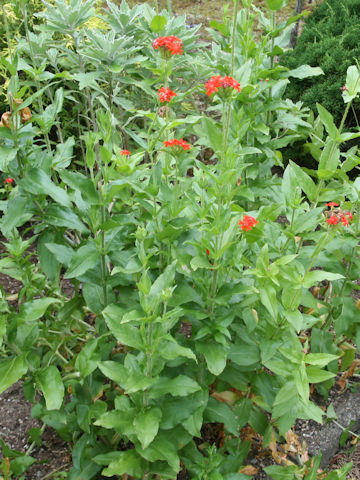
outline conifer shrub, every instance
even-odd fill
[[[295,49],[288,52],[281,58],[281,63],[291,69],[307,64],[314,67],[320,65],[325,75],[303,79],[293,78],[288,86],[286,93],[293,101],[301,100],[316,113],[316,103],[320,103],[333,114],[336,122],[340,123],[343,112],[343,104],[341,88],[345,83],[347,67],[360,60],[360,0],[326,0],[316,7],[312,14],[308,17],[302,33],[298,39]],[[357,126],[354,112],[350,111],[346,122],[348,126]],[[358,100],[353,106],[358,118],[360,118],[360,104]]]

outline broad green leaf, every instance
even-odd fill
[[[144,347],[143,341],[138,328],[132,325],[128,324],[122,324],[118,321],[112,316],[105,314],[106,310],[104,310],[104,317],[107,325],[109,329],[120,343],[126,346],[142,350]]]
[[[159,303],[161,298],[161,294],[165,289],[173,284],[175,275],[176,262],[171,263],[173,264],[167,266],[165,270],[155,281],[151,286],[149,294],[147,295],[147,299],[152,309]]]
[[[312,67],[308,65],[303,65],[295,69],[288,72],[287,71],[287,76],[301,79],[306,78],[312,76],[317,76],[322,75],[324,74],[323,70],[319,67]]]
[[[99,195],[94,186],[93,182],[87,177],[78,172],[73,172],[65,170],[60,172],[61,179],[69,186],[73,189],[81,192],[81,195],[85,201],[92,205],[96,205],[99,204]]]
[[[309,404],[309,382],[306,371],[305,365],[306,364],[302,363],[296,367],[296,371],[293,373],[296,388],[300,396],[303,400],[305,404]]]
[[[185,419],[182,423],[183,426],[186,430],[188,432],[194,437],[198,437],[201,438],[201,429],[203,422],[203,414],[204,408],[202,407],[198,409],[194,412],[194,413]]]
[[[317,383],[325,381],[336,376],[334,373],[324,370],[318,367],[313,365],[310,365],[306,367],[306,371],[309,383]]]
[[[335,125],[333,117],[324,107],[317,103],[316,105],[321,121],[323,124],[328,134],[333,140],[337,140],[338,136],[339,136],[339,132]]]
[[[350,65],[347,70],[346,85],[347,89],[343,91],[342,95],[345,103],[348,103],[353,100],[357,96],[360,91],[360,73],[356,65]]]
[[[221,374],[224,369],[226,365],[227,353],[227,349],[223,345],[211,343],[201,342],[197,342],[196,347],[198,352],[204,355],[206,362],[208,368],[210,372],[217,376]]]
[[[329,179],[332,177],[340,163],[340,151],[337,142],[334,140],[329,138],[326,142],[322,152],[320,158],[318,169],[318,176],[322,179]]]
[[[71,247],[68,247],[64,245],[53,243],[46,243],[45,245],[48,250],[53,254],[58,262],[67,267],[69,265],[74,252]]]
[[[155,15],[152,20],[150,26],[151,30],[156,33],[159,33],[165,26],[167,22],[165,17],[160,15]]]
[[[321,282],[325,280],[331,281],[338,280],[344,278],[344,276],[340,274],[329,272],[328,272],[321,270],[313,270],[311,271],[306,273],[306,274],[303,280],[303,285],[305,288],[309,288],[316,284],[317,282]]]
[[[212,398],[210,398],[207,406],[204,412],[204,420],[208,422],[218,422],[223,423],[228,431],[237,437],[239,428],[237,420],[235,415],[232,409],[225,403],[221,403]]]
[[[63,143],[58,143],[56,146],[56,152],[52,161],[52,165],[54,169],[58,171],[67,168],[70,164],[73,157],[73,148],[75,144],[75,140],[74,137],[70,137]]]
[[[109,477],[125,475],[129,475],[135,478],[143,478],[145,471],[147,467],[147,462],[142,458],[138,454],[135,450],[128,450],[120,453],[119,454],[116,459],[111,462],[108,467],[104,469],[101,473],[104,476]]]
[[[276,11],[281,9],[282,7],[286,2],[286,0],[266,0],[266,4],[269,9],[273,11]]]
[[[285,383],[285,385],[281,388],[277,394],[273,403],[273,405],[277,405],[283,403],[288,402],[292,399],[297,396],[297,392],[296,390],[295,383],[290,381]]]
[[[84,378],[91,374],[97,367],[98,362],[101,360],[101,354],[98,350],[98,338],[88,341],[82,348],[76,359],[75,363],[75,367],[79,370],[81,374]]]
[[[150,391],[149,397],[155,399],[163,396],[164,395],[169,394],[175,397],[178,396],[186,396],[197,391],[201,389],[200,385],[196,382],[190,378],[184,375],[180,375],[174,378],[162,377],[161,376],[155,384],[151,386]]]
[[[95,266],[100,260],[100,254],[93,242],[84,245],[77,250],[72,257],[70,263],[69,267],[64,277],[65,279],[79,277]]]
[[[295,473],[297,468],[294,464],[294,466],[289,466],[271,465],[273,466],[265,467],[264,469],[267,474],[274,480],[293,480],[296,478]]]
[[[50,298],[44,297],[46,298],[37,299],[21,304],[19,315],[17,317],[18,321],[28,321],[28,322],[36,320],[42,317],[45,313],[48,307],[52,304],[61,302],[60,300],[55,298]]]
[[[27,372],[28,368],[25,358],[25,355],[21,355],[13,359],[5,360],[0,362],[0,394],[4,392],[8,388],[20,379]]]
[[[23,455],[11,460],[11,471],[13,475],[18,476],[19,476],[27,470],[31,465],[37,461],[35,458],[29,455]]]
[[[301,188],[308,197],[310,201],[314,201],[317,193],[317,188],[315,183],[309,175],[305,173],[305,172],[301,167],[294,163],[295,162],[290,161],[289,164],[295,175],[298,181],[298,183]]]
[[[200,268],[211,269],[213,268],[213,266],[210,262],[209,259],[204,256],[202,256],[198,255],[198,256],[193,257],[190,262],[190,264],[193,270],[195,271]]]
[[[228,357],[231,361],[240,366],[245,366],[252,365],[260,361],[260,354],[258,346],[254,345],[248,345],[243,343],[241,344],[235,344],[231,346],[228,352]]]
[[[260,292],[260,298],[261,302],[266,308],[272,317],[276,322],[278,314],[278,306],[275,288],[269,283],[263,283],[259,288]]]
[[[253,403],[251,399],[247,398],[241,398],[235,405],[233,409],[238,424],[238,428],[240,429],[246,425],[249,421],[250,413],[253,406]]]
[[[41,370],[37,375],[37,383],[40,389],[43,393],[45,398],[46,406],[47,410],[56,410],[60,409],[63,401],[64,393],[64,387],[60,373],[58,369],[53,364]]]
[[[322,367],[326,366],[330,362],[335,360],[340,357],[336,355],[324,353],[311,353],[306,355],[306,363],[312,365],[316,365]]]
[[[162,416],[162,411],[158,408],[153,408],[144,412],[139,412],[135,418],[134,422],[134,426],[136,434],[141,444],[143,449],[147,448],[155,438],[158,432],[159,427],[159,423]]]
[[[141,373],[132,371],[133,372],[128,371],[124,366],[117,362],[113,361],[106,361],[102,362],[98,362],[98,366],[102,373],[107,377],[114,381],[126,391],[126,393],[134,393],[138,391],[142,391],[147,389],[157,381],[157,378],[146,376]]]
[[[56,186],[51,179],[45,172],[44,170],[37,168],[29,170],[24,178],[20,180],[19,185],[26,191],[34,195],[40,195],[38,194],[48,195],[56,202],[61,205],[65,207],[71,208],[71,202],[68,196],[66,191],[60,187]]]
[[[161,340],[158,349],[159,355],[163,358],[167,360],[173,360],[179,357],[183,357],[187,358],[192,359],[197,362],[196,356],[195,355],[190,348],[187,348],[180,345],[169,335],[165,339]]]
[[[166,432],[159,432],[159,433],[153,442],[145,449],[139,451],[139,454],[149,461],[154,462],[158,460],[164,460],[171,466],[174,471],[179,471],[180,467],[180,463],[179,459],[175,445],[179,443],[177,436],[175,433],[173,435]],[[188,437],[191,438],[189,434]]]
[[[64,227],[76,230],[82,233],[86,233],[89,231],[77,215],[69,208],[62,207],[55,204],[53,204],[48,207],[46,211],[44,220],[51,225],[59,227]]]

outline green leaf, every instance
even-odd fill
[[[277,394],[273,403],[274,406],[283,403],[287,403],[294,399],[297,395],[296,387],[294,382],[288,381],[290,382],[286,382]]]
[[[300,396],[303,400],[306,405],[309,403],[309,383],[306,371],[305,364],[301,363],[302,364],[298,365],[296,370],[294,373],[294,379],[296,388]]]
[[[236,404],[233,409],[237,421],[238,427],[239,430],[249,422],[250,414],[253,404],[252,400],[248,398],[241,398]]]
[[[144,472],[147,466],[147,462],[139,456],[135,450],[129,450],[122,452],[120,452],[117,458],[109,464],[109,466],[102,471],[101,474],[108,477],[124,475],[125,474],[133,476],[135,478],[143,478]]]
[[[293,480],[296,478],[295,474],[297,466],[287,466],[287,467],[276,465],[271,465],[273,466],[265,467],[264,469],[267,474],[274,480]]]
[[[340,274],[329,272],[328,272],[321,270],[312,270],[314,271],[307,272],[303,280],[303,285],[305,288],[309,288],[316,284],[317,282],[321,282],[325,280],[331,281],[336,280],[338,280],[344,278],[344,276]]]
[[[204,256],[202,256],[198,255],[198,256],[193,257],[190,262],[190,264],[193,270],[195,271],[200,268],[211,269],[213,268],[213,266],[209,261],[209,259]]]
[[[97,367],[98,362],[101,360],[101,353],[97,350],[98,346],[98,338],[89,341],[83,347],[77,357],[75,363],[75,367],[79,370],[81,374],[84,378],[91,374]]]
[[[104,309],[104,315],[105,321],[109,329],[113,334],[118,341],[123,345],[142,350],[144,347],[143,341],[138,328],[132,325],[128,324],[122,324],[112,316],[109,316]]]
[[[63,401],[64,393],[64,387],[60,373],[58,369],[54,365],[50,365],[40,371],[37,375],[37,383],[39,387],[43,393],[45,398],[46,406],[47,410],[56,410],[60,409]]]
[[[228,431],[234,435],[238,435],[239,426],[235,415],[232,409],[225,403],[221,403],[212,398],[210,398],[207,406],[204,412],[204,420],[210,422],[218,422],[223,423]]]
[[[316,197],[317,191],[317,187],[315,183],[310,176],[306,174],[302,168],[293,162],[289,161],[290,167],[293,171],[296,178],[297,178],[298,184],[308,197],[310,201],[314,201]]]
[[[157,381],[157,378],[151,377],[146,376],[141,373],[134,371],[129,372],[123,365],[117,362],[113,361],[106,361],[102,362],[98,362],[98,366],[102,373],[107,377],[114,381],[126,391],[126,393],[134,393],[138,391],[142,391],[147,389]]]
[[[175,274],[176,262],[174,262],[167,266],[165,270],[155,281],[152,285],[150,289],[148,296],[147,294],[147,299],[151,308],[154,309],[157,304],[161,302],[161,294],[164,290],[172,285],[174,281]]]
[[[75,144],[75,140],[74,137],[70,137],[63,143],[58,143],[56,146],[56,152],[52,161],[52,165],[54,169],[58,171],[67,168],[70,164],[73,157],[73,148]]]
[[[65,279],[79,277],[95,266],[100,260],[100,254],[96,247],[94,243],[89,242],[78,249],[74,254],[71,259],[69,267],[64,277]]]
[[[153,442],[145,449],[138,452],[144,457],[144,458],[151,462],[159,460],[164,460],[177,472],[180,468],[180,463],[175,444],[179,443],[176,433],[173,435],[166,432],[160,432]]]
[[[338,145],[336,141],[330,138],[326,140],[325,146],[321,154],[318,169],[318,176],[322,179],[330,179],[334,174],[340,162],[340,151]]]
[[[63,181],[74,190],[78,190],[85,201],[92,205],[99,205],[99,195],[95,188],[93,183],[90,179],[78,172],[73,172],[64,170],[60,172],[60,176]]]
[[[306,363],[312,365],[316,365],[322,367],[326,366],[326,365],[334,360],[335,360],[340,357],[339,356],[325,353],[311,353],[306,355]]]
[[[89,231],[77,215],[70,208],[60,207],[59,205],[51,204],[47,209],[45,215],[44,221],[54,226],[60,227],[64,227],[76,230],[82,233],[86,233]]]
[[[275,321],[277,320],[278,310],[278,305],[275,288],[269,283],[262,283],[259,289],[260,291],[260,298],[261,302],[266,308],[272,317]]]
[[[201,438],[201,429],[203,422],[203,414],[204,408],[202,407],[198,409],[193,413],[193,414],[186,418],[187,419],[182,422],[183,427],[194,437],[198,437]]]
[[[48,250],[53,254],[58,262],[67,267],[70,263],[72,257],[74,253],[71,247],[68,247],[64,245],[53,243],[46,243],[45,245]]]
[[[37,461],[34,457],[28,455],[24,455],[22,456],[12,460],[11,463],[11,472],[16,476],[18,476],[25,472],[31,465]]]
[[[19,181],[19,185],[26,191],[36,196],[40,194],[49,195],[54,201],[63,206],[70,208],[72,205],[70,200],[65,190],[59,187],[54,184],[49,176],[43,170],[38,168],[35,168],[28,171],[25,177]]]
[[[352,65],[348,67],[347,71],[346,84],[347,90],[344,90],[342,95],[345,103],[348,103],[353,100],[357,96],[360,91],[360,74],[358,69],[356,65]]]
[[[325,381],[336,376],[334,373],[324,370],[316,366],[310,365],[306,367],[306,371],[309,383],[317,383]]]
[[[158,349],[159,355],[163,358],[167,360],[173,360],[179,357],[183,357],[187,358],[192,359],[196,362],[198,362],[195,355],[190,348],[187,348],[180,345],[169,335],[165,339],[161,340]]]
[[[240,366],[247,366],[252,365],[260,361],[260,354],[258,346],[254,345],[248,345],[243,343],[241,344],[236,343],[230,347],[228,353],[228,357],[231,361]]]
[[[320,119],[326,130],[328,134],[333,140],[337,140],[338,136],[339,136],[339,132],[335,125],[333,117],[325,108],[320,105],[321,104],[316,103],[316,105],[320,118]]]
[[[323,70],[319,67],[312,67],[308,65],[303,65],[295,69],[288,72],[287,71],[287,76],[296,78],[301,79],[306,78],[312,76],[317,76],[322,75],[324,74]]]
[[[206,343],[196,342],[196,348],[198,352],[204,355],[206,363],[208,368],[211,373],[217,376],[221,374],[224,369],[226,365],[227,353],[227,349],[223,345],[211,343],[210,342]]]
[[[167,22],[165,17],[160,15],[155,15],[152,20],[150,26],[151,30],[156,33],[160,32],[165,26]]]
[[[162,377],[161,376],[155,384],[151,386],[150,391],[149,397],[155,399],[167,394],[174,396],[186,396],[197,391],[201,389],[200,385],[189,377],[182,375],[180,375],[174,378]]]
[[[13,359],[5,360],[0,362],[0,394],[4,392],[8,388],[19,380],[26,373],[28,369],[27,364],[25,359],[25,355],[21,355]]]
[[[154,408],[144,412],[139,412],[134,421],[134,426],[136,434],[141,444],[143,449],[147,448],[155,438],[158,432],[159,427],[159,423],[162,416],[162,411],[158,408]]]
[[[266,0],[266,4],[269,9],[273,11],[276,11],[281,9],[284,4],[285,4],[286,0]]]
[[[18,321],[28,321],[28,322],[36,320],[42,317],[45,313],[48,307],[52,304],[56,303],[60,303],[60,300],[55,298],[42,298],[40,299],[36,299],[25,303],[21,305],[19,314],[17,317]]]

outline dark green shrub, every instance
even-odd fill
[[[324,72],[324,76],[310,77],[304,80],[292,79],[287,89],[287,95],[294,100],[301,100],[316,113],[316,103],[318,102],[333,114],[338,125],[341,120],[344,109],[344,105],[341,95],[341,88],[345,82],[347,68],[360,59],[360,0],[324,0],[308,18],[301,35],[298,39],[296,48],[281,58],[281,63],[291,69],[306,64],[313,66],[320,66]],[[347,126],[356,125],[356,118],[351,110],[347,120]],[[360,103],[354,102],[354,108],[360,119]]]

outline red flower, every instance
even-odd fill
[[[123,150],[121,150],[120,154],[124,156],[127,155],[125,156],[131,155],[131,152],[125,149]]]
[[[174,140],[164,141],[164,146],[167,147],[174,147],[178,146],[182,148],[185,152],[185,150],[190,150],[191,146],[182,139],[178,140],[179,139],[172,139]]]
[[[168,51],[171,55],[182,54],[182,41],[178,38],[175,36],[169,36],[165,37],[159,37],[153,41],[153,48],[157,50],[157,49],[161,48],[164,51]]]
[[[345,215],[341,215],[340,218],[340,220],[344,226],[348,226],[349,224],[349,220]]]
[[[14,181],[15,180],[10,177],[9,177],[5,179],[4,183],[11,184],[14,182]]]
[[[206,253],[209,257],[210,253],[210,250],[208,249],[206,249]]]
[[[339,221],[339,218],[335,215],[331,215],[327,220],[326,218],[326,222],[330,225],[337,225]]]
[[[233,78],[228,76],[223,77],[219,76],[213,76],[209,81],[205,83],[206,93],[209,96],[213,93],[217,92],[219,88],[232,88],[240,92],[241,91],[241,87],[239,83],[234,79]]]
[[[326,205],[326,206],[331,207],[338,207],[339,205],[338,203],[334,202],[328,202]]]
[[[346,211],[345,213],[346,217],[347,215],[350,221],[354,220],[353,219],[353,216],[351,212],[350,211]]]
[[[167,87],[166,88],[162,87],[161,87],[158,92],[158,95],[161,103],[168,102],[169,102],[172,98],[173,97],[178,95]]]
[[[348,89],[346,85],[343,86],[339,88],[341,89],[339,90],[343,91],[347,91]]]
[[[250,231],[258,222],[255,218],[251,216],[245,215],[243,218],[243,220],[239,220],[239,222],[238,223],[241,229],[241,230]]]

